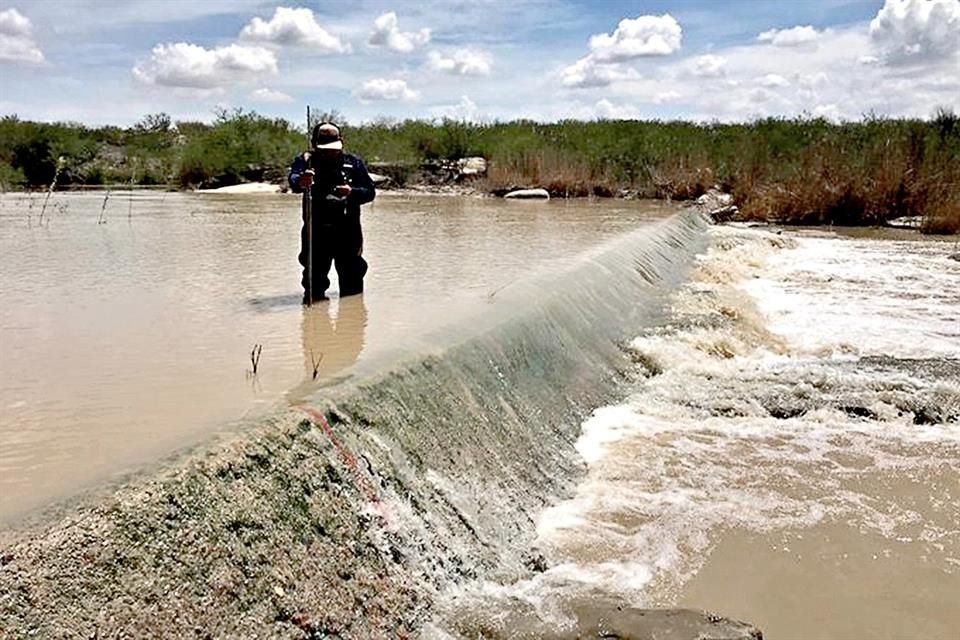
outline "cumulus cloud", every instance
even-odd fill
[[[658,93],[654,96],[653,101],[656,104],[662,104],[672,102],[679,100],[682,96],[681,94],[675,91],[667,91]]]
[[[757,79],[757,84],[763,87],[770,88],[785,87],[790,85],[790,83],[787,79],[780,75],[771,73],[763,76]]]
[[[564,86],[575,88],[604,87],[620,81],[639,78],[639,74],[631,68],[620,65],[612,65],[599,63],[591,56],[587,56],[564,69],[561,76],[561,81]]]
[[[476,103],[467,96],[462,96],[458,104],[437,106],[430,109],[431,114],[437,118],[444,118],[467,122],[479,122],[481,119],[481,114],[479,108]]]
[[[250,97],[258,102],[271,103],[286,103],[293,102],[293,98],[285,93],[267,88],[259,88],[250,93]]]
[[[15,8],[0,11],[0,62],[29,63],[40,63],[44,61],[43,54],[34,41],[32,23]]]
[[[637,71],[625,64],[642,58],[667,56],[681,49],[682,27],[669,13],[661,16],[647,15],[621,20],[613,33],[593,35],[589,41],[590,54],[563,69],[560,80],[564,86],[575,88],[598,87],[607,86],[616,82],[638,77]]]
[[[960,0],[887,0],[870,24],[869,30],[871,41],[882,56],[881,61],[892,65],[907,64],[934,61],[946,58],[956,59],[960,48]]]
[[[492,56],[486,52],[470,49],[460,49],[446,53],[431,51],[428,57],[428,65],[433,70],[457,75],[472,76],[485,76],[490,74],[493,65]]]
[[[804,45],[808,45],[817,41],[824,34],[809,25],[779,30],[773,28],[758,35],[758,41],[769,43],[775,46],[786,47],[794,47]]]
[[[590,55],[567,67],[561,79],[566,86],[612,87],[582,106],[596,114],[594,100],[604,97],[614,104],[634,104],[646,109],[669,98],[678,102],[653,113],[670,113],[700,120],[740,121],[763,117],[791,117],[820,116],[835,120],[856,120],[867,112],[902,117],[929,117],[935,105],[956,105],[960,90],[960,44],[950,45],[951,33],[960,35],[960,24],[951,31],[939,28],[951,24],[952,10],[948,11],[946,0],[924,0],[925,6],[906,0],[876,2],[877,7],[863,23],[841,26],[776,30],[758,40],[755,32],[749,42],[735,42],[690,57],[658,58],[656,66],[636,63],[603,64]],[[950,6],[960,5],[960,0],[950,0]],[[872,30],[869,25],[871,17],[876,16]],[[576,104],[572,96],[566,104]]]
[[[353,95],[362,101],[411,101],[419,98],[419,92],[411,89],[403,79],[388,79],[378,78],[366,82],[358,89],[354,91]]]
[[[818,105],[813,109],[812,114],[815,117],[821,117],[836,122],[842,120],[842,116],[840,108],[835,104],[822,104]]]
[[[691,72],[696,76],[701,77],[719,77],[725,74],[726,59],[720,56],[707,54],[696,58],[692,62]]]
[[[640,115],[636,108],[631,105],[618,105],[605,98],[598,101],[594,106],[597,119],[616,120],[623,120],[638,119]]]
[[[147,84],[182,88],[206,90],[217,89],[253,78],[277,73],[277,58],[273,52],[262,47],[233,45],[211,49],[188,43],[180,42],[171,44],[160,44],[154,47],[149,60],[138,64],[132,69],[135,77]]]
[[[621,20],[613,33],[592,35],[589,42],[591,53],[595,60],[603,62],[621,62],[642,57],[670,55],[681,48],[682,30],[680,24],[669,13],[661,16],[647,15]]]
[[[803,89],[812,90],[822,87],[828,84],[830,80],[829,75],[822,71],[821,71],[801,76],[799,84]]]
[[[242,40],[267,43],[284,46],[295,46],[308,47],[324,53],[350,53],[350,46],[344,43],[319,25],[312,10],[305,8],[297,8],[277,7],[272,18],[268,21],[255,17],[239,32]]]
[[[425,28],[415,32],[401,32],[399,28],[397,14],[391,11],[383,14],[375,20],[374,29],[369,40],[369,44],[375,46],[382,46],[401,53],[408,53],[429,42],[431,35],[430,29]]]

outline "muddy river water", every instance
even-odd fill
[[[336,274],[332,272],[331,301],[306,309],[300,305],[299,200],[294,196],[238,196],[152,192],[55,194],[43,209],[44,195],[3,195],[0,207],[0,521],[111,478],[268,410],[312,377],[313,362],[319,362],[317,383],[328,383],[358,367],[371,367],[394,354],[424,349],[428,336],[456,319],[495,308],[498,291],[552,263],[566,261],[608,238],[671,210],[659,204],[603,202],[590,204],[519,202],[473,198],[382,196],[364,212],[365,255],[371,267],[364,296],[336,300]],[[256,377],[250,375],[253,345],[263,345]]]
[[[960,264],[948,256],[956,251],[954,242],[846,237],[822,232],[775,233],[730,227],[712,229],[714,245],[700,260],[690,283],[674,294],[672,320],[664,326],[644,328],[631,344],[640,379],[623,402],[597,409],[583,425],[577,447],[590,470],[574,497],[544,512],[538,530],[551,569],[505,590],[489,584],[462,595],[493,610],[525,603],[547,620],[569,616],[568,602],[612,594],[644,606],[687,606],[718,611],[759,625],[767,638],[844,639],[956,638],[960,622],[960,302]]]
[[[443,594],[436,608],[466,634],[515,608],[561,622],[575,602],[613,595],[636,606],[692,606],[752,621],[770,638],[955,638],[960,624],[960,292],[951,244],[911,238],[844,237],[831,232],[711,228],[711,248],[698,258],[688,283],[670,294],[668,322],[630,328],[628,350],[636,364],[619,402],[597,408],[583,424],[576,449],[586,471],[575,492],[543,511],[537,523],[537,544],[546,570],[512,584],[474,580]],[[298,203],[295,197],[144,193],[101,194],[57,194],[41,218],[42,196],[3,196],[0,217],[0,522],[105,482],[181,448],[248,421],[319,386],[388,365],[391,358],[426,352],[451,326],[496,313],[504,290],[540,272],[549,272],[611,239],[675,212],[671,206],[632,202],[513,203],[486,199],[385,195],[365,212],[367,294],[304,308],[299,303]],[[253,345],[263,346],[256,376],[250,370]]]

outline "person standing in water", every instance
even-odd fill
[[[361,158],[343,151],[343,141],[339,128],[333,123],[325,122],[314,126],[311,136],[311,150],[298,156],[291,166],[288,178],[292,190],[299,194],[310,188],[311,199],[313,276],[312,291],[308,279],[309,241],[306,214],[301,232],[301,249],[298,259],[303,268],[304,304],[326,299],[326,291],[330,285],[328,274],[332,262],[338,274],[340,297],[363,293],[363,282],[368,266],[362,255],[363,241],[360,217],[361,205],[371,202],[375,197],[375,187]]]

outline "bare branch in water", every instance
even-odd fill
[[[318,372],[324,356],[322,352],[317,359],[314,355],[312,348],[310,354],[313,368],[312,373],[312,379],[316,380],[318,376]]]
[[[43,218],[47,208],[48,203],[56,187],[60,173],[65,165],[65,158],[61,155],[58,159],[56,171],[52,181],[48,188],[46,196],[44,200],[40,215],[38,219],[38,224],[42,226]]]
[[[102,205],[100,215],[98,219],[97,224],[106,224],[105,211],[109,198],[112,192],[108,189],[105,195]]]
[[[252,367],[252,371],[248,371],[248,376],[255,377],[257,376],[260,358],[262,351],[262,344],[255,344],[250,353],[250,359]]]

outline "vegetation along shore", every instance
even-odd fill
[[[612,120],[541,123],[526,121],[486,123],[407,121],[385,121],[343,127],[348,146],[399,187],[440,180],[467,180],[474,189],[499,194],[518,187],[545,188],[552,196],[694,199],[715,185],[732,195],[740,218],[794,224],[880,225],[897,218],[915,217],[927,233],[960,233],[960,116],[941,108],[929,119],[898,119],[867,117],[857,122],[834,123],[823,119],[768,119],[738,124]],[[0,119],[0,185],[5,190],[91,185],[158,185],[173,188],[211,188],[258,181],[283,182],[288,164],[304,145],[304,130],[285,120],[236,110],[218,112],[212,123],[174,122],[165,114],[148,115],[132,127],[92,127],[71,123],[36,123],[10,116]],[[472,177],[448,170],[451,160],[475,156],[487,159],[487,170]]]

